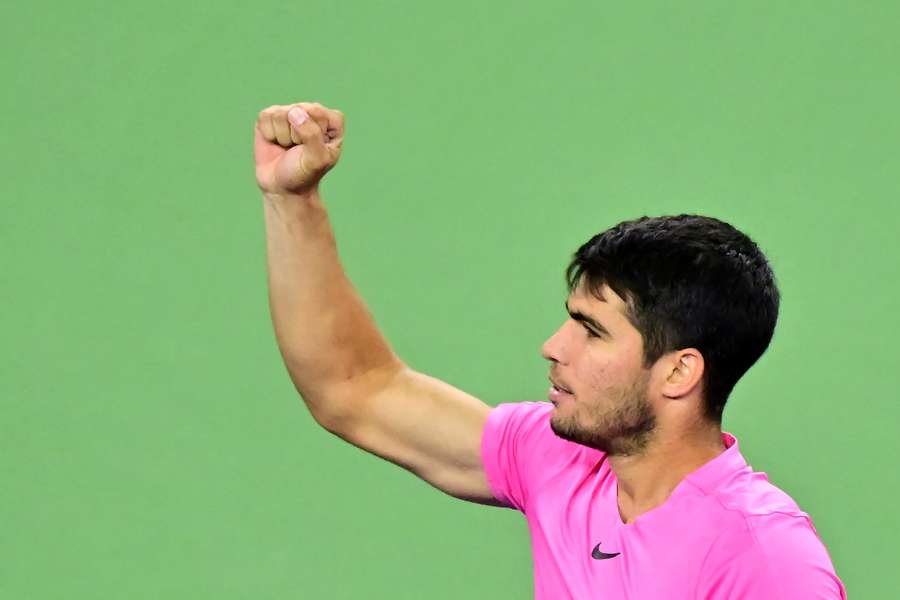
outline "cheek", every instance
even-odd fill
[[[579,381],[583,386],[582,392],[602,399],[614,397],[623,387],[627,387],[635,373],[634,366],[624,361],[614,359],[608,357],[594,357],[590,360],[584,362],[577,371]]]
[[[616,372],[614,366],[607,362],[585,361],[576,371],[577,379],[581,392],[589,397],[597,395],[603,395],[603,392],[613,386],[616,379]]]
[[[615,374],[614,369],[607,363],[596,364],[591,368],[586,370],[584,374],[584,380],[591,389],[599,390],[609,386]]]

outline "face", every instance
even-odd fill
[[[602,287],[602,300],[579,285],[568,298],[566,305],[570,316],[543,346],[542,354],[550,363],[550,400],[556,405],[551,417],[551,427],[559,437],[615,455],[638,454],[646,445],[657,421],[649,396],[650,370],[643,366],[643,344],[641,334],[626,318],[626,302],[607,286]]]

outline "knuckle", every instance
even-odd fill
[[[320,118],[328,114],[328,109],[322,105],[318,103],[313,102],[308,104],[306,109],[309,114],[314,115]]]

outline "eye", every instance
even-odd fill
[[[587,333],[588,337],[593,338],[600,338],[601,336],[600,334],[596,332],[588,326],[584,326],[584,328]]]

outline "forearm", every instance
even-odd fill
[[[349,395],[345,392],[353,383],[377,372],[387,375],[403,366],[391,350],[340,264],[333,232],[322,200],[317,191],[304,196],[263,195],[267,241],[267,260],[270,309],[278,345],[293,382],[317,420],[328,419],[348,408],[332,405]]]

